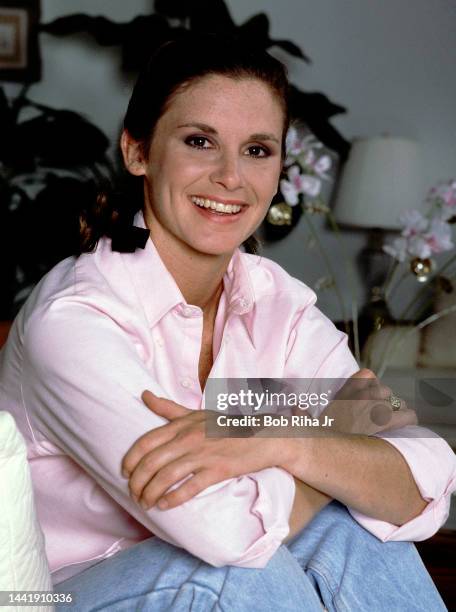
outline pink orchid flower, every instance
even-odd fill
[[[406,238],[401,237],[393,240],[391,244],[385,244],[382,249],[388,254],[400,262],[404,262],[406,258],[407,254],[407,246],[408,242]]]
[[[433,219],[429,225],[429,229],[423,236],[433,253],[440,253],[452,249],[454,245],[452,241],[451,230],[449,224],[439,219]]]
[[[409,237],[414,236],[421,233],[427,229],[428,225],[428,221],[420,211],[414,210],[409,210],[402,213],[399,217],[399,221],[404,227],[401,233],[403,237]]]
[[[320,192],[321,186],[321,182],[318,178],[308,175],[300,174],[300,168],[296,165],[291,166],[287,172],[288,180],[283,178],[280,182],[280,188],[285,200],[290,206],[296,206],[299,202],[299,195],[304,194],[313,197],[317,196]]]

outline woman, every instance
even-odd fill
[[[265,53],[244,49],[235,41],[199,36],[166,45],[154,56],[136,84],[126,115],[121,145],[126,168],[142,187],[142,199],[117,202],[104,198],[81,218],[83,252],[78,258],[65,259],[44,278],[17,317],[0,363],[0,377],[5,399],[27,441],[38,510],[57,590],[75,593],[74,609],[320,610],[323,602],[329,610],[445,609],[412,544],[379,540],[418,540],[433,534],[445,520],[455,473],[454,457],[444,441],[421,434],[411,440],[415,415],[404,406],[393,412],[391,393],[366,370],[357,375],[368,380],[358,397],[375,401],[389,411],[389,439],[348,434],[337,437],[206,439],[202,395],[208,378],[348,378],[359,370],[341,333],[314,307],[315,294],[271,261],[238,251],[263,220],[277,187],[282,164],[288,117],[286,102],[287,85],[283,67]],[[346,431],[371,434],[386,428],[347,408],[343,412]]]

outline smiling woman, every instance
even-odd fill
[[[445,442],[416,426],[415,415],[367,370],[359,370],[343,335],[315,306],[315,293],[270,260],[243,252],[240,248],[260,224],[277,189],[288,123],[286,74],[282,65],[264,52],[241,45],[237,40],[197,35],[164,45],[151,59],[135,85],[120,140],[125,166],[138,187],[136,196],[111,199],[104,196],[81,214],[81,247],[78,256],[63,260],[40,282],[16,318],[0,358],[1,406],[12,412],[27,443],[39,515],[54,583],[60,591],[74,593],[74,610],[136,609],[175,610],[321,610],[323,603],[328,610],[445,609],[410,540],[428,538],[443,524],[456,478],[455,458]],[[244,379],[349,378],[336,397],[321,414],[339,425],[335,436],[291,437],[222,438],[206,438],[206,390],[207,377]],[[374,420],[372,404],[385,418]],[[356,387],[356,406],[347,390]]]
[[[219,257],[221,265],[226,267],[235,249],[253,233],[263,219],[277,189],[281,168],[281,143],[283,136],[283,109],[276,96],[267,85],[256,79],[238,78],[214,75],[201,78],[177,92],[166,111],[157,123],[151,142],[147,151],[124,130],[122,138],[122,148],[127,168],[136,176],[144,176],[146,222],[151,231],[151,237],[162,257],[171,254],[176,268],[181,268],[181,260],[191,255],[210,254]]]

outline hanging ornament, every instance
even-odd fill
[[[284,202],[280,202],[282,203],[273,204],[270,208],[267,215],[267,221],[271,224],[276,226],[291,225],[292,223],[292,207]]]
[[[428,279],[433,267],[432,260],[429,258],[414,258],[410,263],[410,267],[412,272],[417,278],[418,282],[426,282]]]

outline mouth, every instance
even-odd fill
[[[219,201],[206,198],[198,196],[191,196],[190,199],[195,205],[202,209],[206,209],[210,213],[223,216],[234,216],[240,214],[243,208],[247,206],[244,204],[231,204],[223,203]]]

